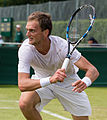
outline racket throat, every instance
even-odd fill
[[[67,54],[66,58],[70,59],[71,58],[71,54],[69,54],[71,53]]]

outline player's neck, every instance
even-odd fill
[[[49,40],[49,38],[44,41],[44,42],[37,46],[35,46],[38,51],[39,52],[44,55],[46,55],[48,52],[50,48],[51,40]]]

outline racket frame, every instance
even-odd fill
[[[78,8],[73,14],[70,18],[70,20],[67,27],[66,32],[66,39],[68,43],[68,51],[65,59],[61,68],[64,68],[66,70],[70,60],[70,58],[73,52],[82,40],[85,39],[85,38],[87,35],[90,30],[91,32],[92,27],[94,23],[94,21],[96,17],[94,16],[96,16],[95,13],[95,9],[92,5],[86,4],[88,5],[83,5]],[[87,30],[83,35],[83,36],[79,38],[80,39],[74,42],[71,42],[69,39],[69,32],[70,26],[76,14],[81,10],[87,7],[91,7],[93,12],[93,15],[90,15],[90,21],[91,19],[90,24]],[[70,44],[74,44],[72,51],[70,53]]]

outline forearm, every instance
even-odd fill
[[[72,84],[73,88],[74,86],[73,91],[81,93],[79,92],[81,92],[86,89],[86,88],[92,84],[92,82],[94,82],[97,78],[99,75],[99,73],[95,67],[90,67],[86,72],[85,77],[80,80],[78,80]]]
[[[91,82],[93,82],[98,78],[99,74],[99,73],[95,67],[93,66],[94,67],[90,67],[86,72],[85,76],[90,78],[91,80]]]
[[[79,93],[83,91],[84,90],[89,86],[96,80],[99,75],[99,73],[97,69],[88,61],[86,59],[86,57],[85,59],[82,55],[81,58],[74,64],[78,67],[80,67],[78,68],[86,72],[84,79],[83,77],[82,80],[78,80],[72,84],[73,88],[74,86],[73,91],[79,92]]]
[[[25,91],[32,91],[37,89],[41,87],[40,82],[40,80],[39,79],[33,80],[35,79],[25,78],[27,79],[23,78],[25,79],[20,80],[22,79],[18,80],[18,86],[20,90],[20,91],[24,92]]]
[[[81,57],[75,64],[78,68],[86,72],[85,76],[90,78],[93,83],[97,78],[99,76],[99,72],[98,71],[87,59],[82,56]]]
[[[18,84],[20,91],[23,91],[21,92],[26,91],[32,91],[42,87],[44,87],[53,83],[55,83],[59,81],[62,82],[64,81],[65,77],[67,77],[65,73],[65,70],[63,69],[58,69],[54,74],[53,76],[45,77],[47,78],[35,79],[30,79],[30,75],[27,73],[18,73]]]

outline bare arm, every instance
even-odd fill
[[[29,73],[25,73],[19,72],[18,75],[18,86],[19,88],[22,92],[27,91],[31,91],[41,87],[40,84],[40,80],[38,80],[30,79],[30,77]]]
[[[98,71],[87,59],[82,56],[81,57],[81,58],[74,64],[82,70],[86,72],[85,76],[91,79],[91,82],[94,82],[97,78],[99,76],[99,72]],[[73,82],[73,86],[75,86],[73,90],[74,91],[80,92],[87,88],[86,84],[83,82],[83,81],[80,80],[76,81],[74,84]]]
[[[20,90],[20,91],[24,92],[25,91],[31,91],[35,90],[39,88],[41,88],[40,79],[30,79],[30,75],[28,73],[24,73],[20,72],[18,74],[18,86]],[[53,76],[50,77],[50,84],[58,82],[58,81],[63,82],[65,77],[66,77],[65,70],[63,69],[58,69]]]

